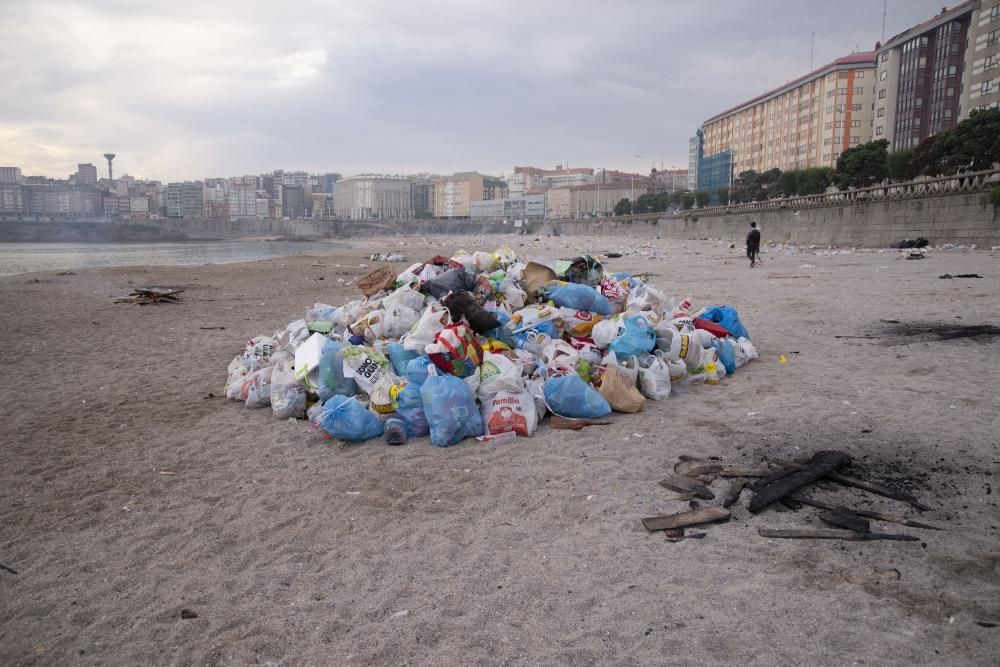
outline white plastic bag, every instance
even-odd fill
[[[692,338],[697,338],[704,349],[712,348],[717,337],[709,331],[702,329],[694,329],[691,334]]]
[[[669,397],[671,386],[670,371],[666,361],[654,355],[650,355],[639,364],[638,373],[639,381],[638,385],[641,392],[645,397],[654,400],[663,400]]]
[[[744,366],[752,360],[757,359],[759,355],[757,350],[750,340],[744,337],[740,337],[735,342],[736,365],[738,369]]]
[[[521,378],[520,368],[506,356],[501,354],[486,353],[483,362],[479,370],[480,383],[477,392],[478,397],[482,402],[502,391],[519,392],[524,390],[524,384]]]
[[[434,343],[438,333],[451,323],[450,313],[440,303],[432,303],[426,307],[418,320],[401,341],[405,350],[417,352],[423,354],[426,346]]]
[[[301,417],[304,413],[306,405],[306,390],[302,383],[296,376],[294,369],[294,362],[290,357],[284,356],[275,363],[272,373],[270,397],[272,410],[275,417],[280,419],[297,418]]]
[[[689,371],[699,367],[702,363],[702,353],[704,349],[698,340],[693,338],[687,334],[680,334],[681,341],[680,346],[679,359],[684,361]]]
[[[634,356],[624,361],[619,360],[614,352],[610,352],[604,357],[603,364],[607,367],[616,369],[621,375],[626,384],[631,387],[635,387],[638,379],[639,371],[637,358]]]
[[[680,358],[681,343],[681,334],[668,322],[661,322],[653,328],[657,336],[656,345],[657,350],[662,351],[664,357],[668,359],[676,360]]]
[[[603,320],[594,325],[591,336],[596,346],[601,349],[606,349],[619,335],[623,328],[622,324],[622,320],[620,316],[615,316]]]
[[[472,254],[473,263],[475,270],[481,273],[490,273],[496,269],[499,265],[497,258],[491,253],[481,251],[477,251]]]
[[[249,385],[246,392],[245,405],[248,408],[262,408],[270,405],[271,381],[273,370],[273,366],[268,366],[254,372],[250,377]]]
[[[382,308],[390,309],[395,306],[401,306],[418,312],[423,309],[424,295],[414,289],[409,285],[404,285],[387,296],[382,300]]]
[[[539,420],[545,417],[548,407],[544,395],[545,378],[538,377],[525,380],[525,388],[527,392],[532,398],[535,405],[536,415]]]
[[[491,435],[512,431],[520,436],[529,437],[534,434],[537,427],[538,417],[534,399],[528,392],[523,390],[518,393],[503,391],[490,398],[483,400],[481,408],[481,413],[486,434]]]

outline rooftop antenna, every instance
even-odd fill
[[[882,21],[881,38],[880,42],[884,43],[885,37],[885,31],[887,11],[887,0],[883,0],[883,14]]]
[[[112,153],[107,153],[102,156],[107,160],[108,166],[108,177],[109,181],[113,181],[112,161],[117,156]]]
[[[812,32],[811,35],[810,61],[809,71],[813,71],[814,49],[814,44],[815,32]]]

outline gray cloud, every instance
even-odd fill
[[[701,120],[808,71],[810,32],[816,33],[814,62],[817,66],[853,51],[871,49],[881,32],[882,4],[874,0],[768,0],[716,2],[638,1],[619,3],[579,1],[480,3],[457,1],[302,1],[294,3],[178,0],[140,3],[122,0],[71,2],[36,0],[5,5],[6,38],[0,42],[0,81],[4,82],[4,102],[0,107],[0,160],[32,172],[64,177],[81,161],[99,163],[103,152],[116,151],[119,172],[167,180],[259,172],[279,168],[349,173],[478,170],[501,174],[517,164],[553,165],[557,163],[627,169],[687,165],[687,140]],[[940,9],[940,0],[889,0],[888,36],[930,17]]]

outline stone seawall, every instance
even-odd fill
[[[796,210],[787,209],[728,214],[713,213],[711,209],[649,219],[593,221],[552,221],[541,232],[563,235],[610,235],[643,238],[692,239],[713,238],[742,242],[753,220],[761,227],[764,240],[848,247],[883,247],[897,244],[901,239],[927,238],[932,245],[951,243],[991,247],[1000,244],[1000,215],[989,202],[986,193],[968,193],[908,200],[872,202]]]
[[[37,241],[103,242],[226,239],[262,237],[296,240],[361,237],[448,236],[455,237],[518,233],[534,236],[593,235],[639,238],[693,239],[714,238],[742,242],[751,221],[759,222],[765,241],[852,247],[884,247],[897,244],[901,239],[924,237],[933,245],[949,243],[991,247],[1000,244],[1000,213],[989,203],[987,192],[962,192],[908,199],[851,202],[842,204],[796,208],[770,208],[758,210],[712,208],[678,214],[595,220],[558,220],[534,221],[521,228],[498,220],[410,220],[388,221],[267,220],[158,219],[123,223],[95,222],[0,222],[0,241]]]

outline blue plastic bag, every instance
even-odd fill
[[[402,376],[405,374],[408,363],[419,356],[416,352],[405,350],[401,344],[397,342],[390,342],[388,345],[388,356],[397,375]]]
[[[335,438],[339,438],[347,441],[358,442],[382,436],[384,425],[378,417],[352,398],[340,395],[334,395],[324,403],[322,415],[319,423],[322,429]]]
[[[737,368],[735,346],[731,339],[727,338],[718,338],[713,341],[713,346],[717,352],[718,357],[725,369],[728,375],[734,374]]]
[[[705,319],[719,324],[729,331],[736,338],[744,337],[750,340],[750,336],[740,319],[737,310],[731,306],[712,306],[699,315]]]
[[[656,344],[656,335],[646,319],[640,316],[636,316],[625,320],[624,325],[625,331],[608,346],[608,350],[615,353],[619,359],[626,359],[632,356],[637,356],[652,351]]]
[[[408,362],[405,372],[405,376],[409,383],[421,386],[426,380],[428,376],[428,369],[434,365],[431,359],[426,355],[422,355]]]
[[[336,394],[347,396],[355,395],[360,391],[354,379],[345,377],[343,369],[343,358],[341,352],[344,346],[343,342],[327,340],[324,344],[318,370],[317,392],[321,401],[325,401]]]
[[[429,426],[424,408],[421,393],[421,385],[409,381],[397,397],[397,406],[396,413],[403,420],[408,437],[421,437],[429,434]]]
[[[421,396],[430,430],[431,443],[440,447],[446,447],[454,444],[466,437],[483,435],[484,429],[481,415],[471,388],[462,379],[450,374],[437,375],[432,373],[421,386]]]
[[[611,407],[593,386],[581,379],[578,375],[572,374],[549,379],[544,386],[544,396],[547,404],[554,414],[572,418],[598,418],[606,416],[611,413]]]
[[[574,283],[563,283],[546,290],[546,296],[557,306],[571,308],[575,310],[595,312],[603,316],[611,315],[613,311],[611,304],[606,297],[593,287],[584,284]]]

